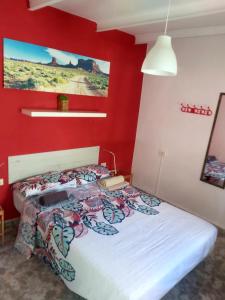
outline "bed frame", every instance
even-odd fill
[[[9,184],[13,183],[19,180],[21,180],[27,177],[47,172],[49,171],[60,170],[91,164],[96,164],[99,160],[99,145],[94,147],[89,147],[73,149],[58,151],[47,152],[32,154],[13,156],[8,157],[8,169],[9,167],[8,178]]]

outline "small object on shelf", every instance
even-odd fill
[[[2,245],[4,245],[4,211],[2,207],[0,205],[0,236],[2,241]]]
[[[69,109],[69,101],[68,96],[61,94],[60,93],[57,97],[57,109],[60,111],[68,111]]]

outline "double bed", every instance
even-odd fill
[[[68,288],[86,299],[93,300],[154,300],[161,299],[169,290],[206,257],[213,248],[217,234],[216,228],[207,222],[167,203],[137,188],[130,185],[118,190],[109,192],[98,185],[97,180],[109,176],[108,169],[94,164],[82,168],[76,167],[65,171],[61,170],[47,175],[48,179],[46,182],[46,174],[34,179],[14,184],[14,205],[22,215],[16,245],[17,249],[28,257],[34,254],[40,256],[64,282]],[[51,206],[41,206],[39,200],[42,195],[48,193],[56,193],[63,190],[67,192],[68,198]],[[95,158],[92,163],[97,163]],[[23,166],[23,161],[18,163]]]

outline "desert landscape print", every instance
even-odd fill
[[[107,97],[108,93],[110,66],[109,62],[80,55],[45,47],[9,39],[3,39],[4,47],[4,87],[9,88],[27,90],[51,92],[83,95],[94,96]]]

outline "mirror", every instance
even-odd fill
[[[225,132],[224,134],[225,128],[225,93],[221,93],[219,99],[214,121],[211,133],[207,150],[203,168],[201,176],[201,180],[203,181],[221,188],[225,188]]]

